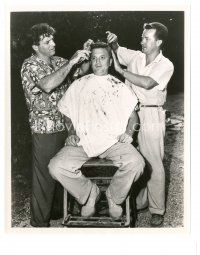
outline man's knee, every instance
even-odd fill
[[[138,151],[134,151],[133,153],[129,155],[129,163],[132,167],[132,171],[136,171],[137,168],[137,172],[141,174],[143,173],[145,165],[145,162],[143,158],[139,152]]]

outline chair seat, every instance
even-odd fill
[[[115,173],[117,169],[117,168],[113,163],[111,160],[98,158],[90,158],[86,163],[85,162],[81,168],[83,175],[85,175],[87,177],[91,178],[103,179],[112,178],[112,177]]]
[[[100,166],[104,167],[109,166],[114,166],[112,161],[104,158],[105,159],[97,158],[92,158],[88,160],[82,167],[102,167]]]

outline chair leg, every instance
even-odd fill
[[[130,208],[131,218],[130,227],[134,228],[135,226],[137,216],[136,203],[136,199],[133,193],[133,189],[131,189],[130,196]]]
[[[130,196],[128,195],[125,202],[126,204],[126,221],[125,225],[128,226],[130,225]]]
[[[63,225],[68,215],[68,196],[67,191],[68,190],[64,189],[63,204]]]

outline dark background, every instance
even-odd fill
[[[31,53],[31,46],[27,44],[26,38],[26,34],[31,26],[37,23],[45,22],[54,27],[57,31],[55,39],[56,45],[56,55],[70,59],[69,58],[73,55],[75,51],[82,48],[85,41],[89,38],[94,40],[98,39],[105,40],[106,38],[105,31],[109,30],[118,35],[120,45],[133,49],[141,50],[140,43],[143,24],[146,22],[158,21],[166,25],[169,30],[169,38],[163,53],[167,57],[173,62],[175,68],[173,76],[168,85],[168,94],[174,94],[184,92],[184,11],[142,11],[112,12],[107,12],[15,12],[11,13],[11,38],[10,46],[11,48],[11,123],[12,175],[16,170],[18,173],[22,172],[28,176],[30,175],[31,149],[31,139],[28,121],[28,115],[21,83],[20,70],[24,59],[29,57]]]

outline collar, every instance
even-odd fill
[[[49,66],[45,61],[40,58],[35,54],[34,55],[33,53],[31,57],[35,58],[35,60],[48,66]],[[50,59],[53,64],[53,60],[54,60],[52,55],[50,58]]]
[[[152,62],[153,63],[158,63],[162,58],[163,57],[162,50],[160,50],[160,52],[157,56]]]

